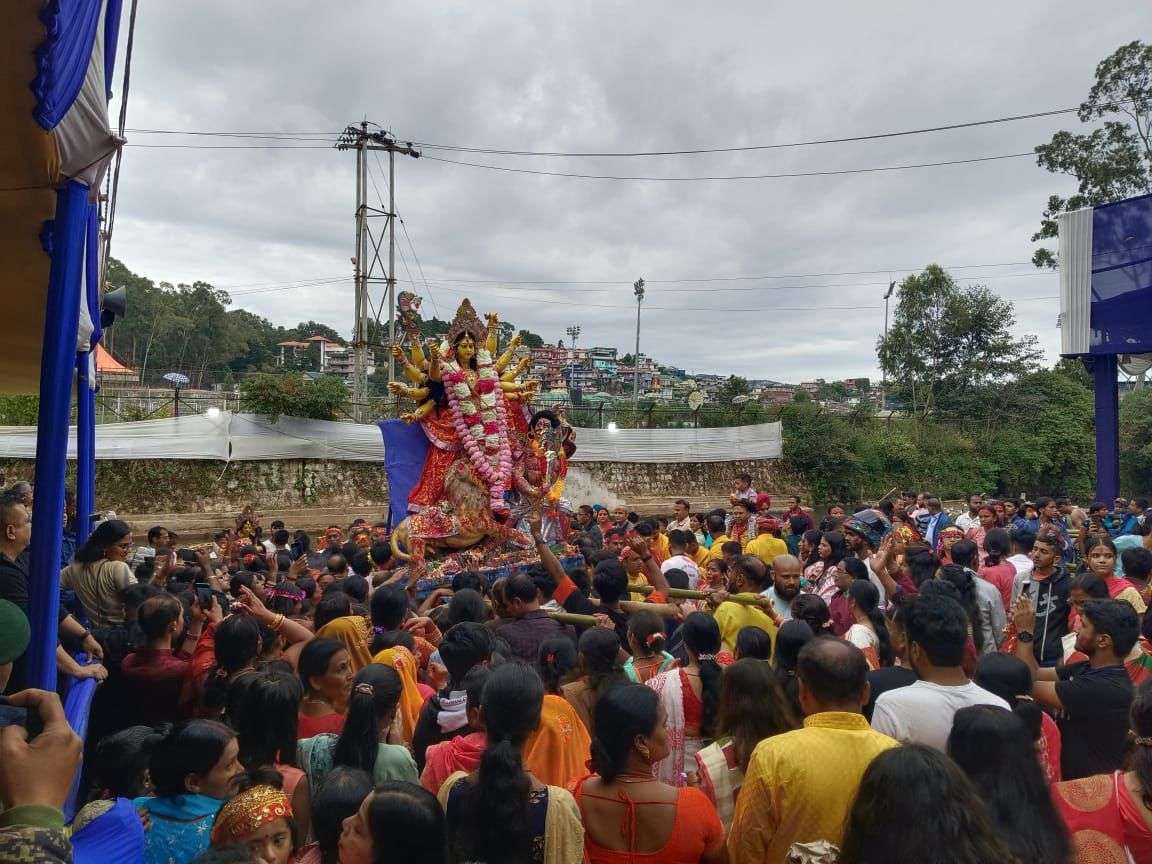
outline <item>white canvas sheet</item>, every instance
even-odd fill
[[[96,426],[96,459],[196,459],[230,461],[294,459],[361,461],[382,461],[385,453],[381,434],[377,425],[321,421],[282,417],[274,423],[258,415],[221,412],[216,416],[199,415]],[[705,429],[608,430],[576,428],[577,452],[572,462],[646,462],[687,463],[779,458],[781,454],[781,430],[779,422],[751,426]],[[35,458],[35,427],[0,427],[0,458]],[[70,429],[69,458],[75,458],[75,426]]]

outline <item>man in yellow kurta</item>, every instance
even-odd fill
[[[769,634],[774,649],[778,625],[768,606],[764,608],[725,600],[715,610],[714,617],[720,630],[723,648],[734,654],[736,640],[740,630],[750,626],[759,628]],[[765,567],[754,556],[738,556],[729,569],[729,582],[737,597],[755,599],[772,584]]]
[[[745,550],[746,554],[753,555],[760,559],[765,565],[771,565],[772,560],[778,556],[789,554],[786,542],[775,535],[780,531],[779,521],[772,517],[766,517],[762,516],[757,518],[757,536],[749,542]]]
[[[860,650],[846,641],[816,638],[801,649],[797,670],[800,703],[805,715],[804,728],[765,739],[755,748],[737,803],[728,842],[729,864],[757,864],[784,861],[793,843],[823,840],[841,846],[844,823],[864,773],[874,757],[899,744],[893,739],[872,730],[860,711],[869,696],[866,659]]]

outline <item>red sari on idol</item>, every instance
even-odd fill
[[[419,512],[445,499],[444,484],[449,468],[462,455],[462,446],[453,421],[450,408],[444,407],[435,409],[419,422],[430,444],[423,470],[417,483],[409,494],[408,506],[409,512]]]

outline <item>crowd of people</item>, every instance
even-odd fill
[[[742,474],[726,506],[700,514],[679,499],[668,516],[645,518],[622,507],[580,506],[568,539],[584,560],[566,569],[535,518],[529,521],[538,560],[493,583],[468,569],[425,595],[392,553],[385,521],[328,527],[318,538],[247,509],[209,544],[189,547],[162,525],[137,538],[126,522],[108,518],[63,553],[57,665],[63,681],[98,680],[84,742],[71,730],[58,694],[28,688],[28,547],[35,490],[23,482],[0,493],[0,742],[0,860],[324,864],[471,862],[494,864],[793,862],[800,864],[1152,862],[1152,622],[1146,615],[1152,559],[1152,516],[1144,499],[1078,508],[1064,499],[988,500],[973,494],[955,516],[933,495],[906,492],[867,506],[831,506],[819,520],[794,497],[779,509]],[[65,826],[64,808],[82,760],[79,811]]]

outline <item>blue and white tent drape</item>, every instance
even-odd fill
[[[28,652],[29,681],[48,690],[55,687],[59,563],[69,423],[74,382],[78,393],[78,532],[84,533],[93,504],[94,435],[89,351],[99,338],[99,253],[98,188],[120,141],[110,130],[107,107],[121,11],[121,0],[8,0],[0,33],[0,108],[6,133],[0,141],[0,280],[11,301],[6,306],[6,338],[0,345],[0,393],[40,393],[35,475],[36,515],[31,546],[30,619],[35,636]]]

